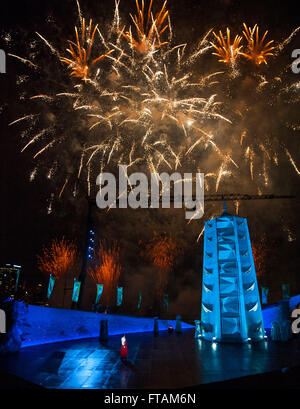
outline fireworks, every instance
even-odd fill
[[[217,41],[217,44],[211,42],[211,45],[217,50],[213,54],[219,57],[221,62],[232,64],[237,58],[239,56],[242,45],[240,45],[243,37],[236,35],[233,43],[231,43],[230,32],[229,28],[227,28],[227,36],[225,41],[223,34],[220,30],[219,35],[213,33]]]
[[[56,177],[59,169],[61,177],[56,195],[60,198],[71,183],[72,191],[76,193],[79,180],[85,178],[89,195],[97,175],[105,168],[121,164],[138,167],[145,166],[149,172],[158,172],[162,169],[176,169],[195,158],[200,149],[213,150],[223,169],[229,164],[228,154],[224,155],[213,135],[214,123],[220,121],[231,122],[222,114],[215,94],[204,96],[222,73],[216,72],[196,78],[190,67],[203,54],[209,49],[208,34],[204,36],[196,50],[190,55],[186,55],[186,44],[172,44],[172,28],[165,2],[157,15],[152,15],[152,0],[147,11],[144,4],[137,3],[137,15],[134,20],[137,33],[136,41],[122,30],[117,2],[113,21],[107,34],[101,33],[97,25],[93,26],[92,20],[86,25],[79,6],[80,29],[75,28],[76,42],[68,41],[70,58],[62,57],[60,51],[42,35],[38,34],[39,39],[51,51],[53,70],[57,72],[55,80],[38,84],[42,88],[37,95],[29,95],[33,112],[11,123],[16,125],[23,121],[30,122],[27,132],[31,137],[23,146],[22,150],[34,150],[33,157],[50,166],[46,172],[48,178]],[[55,61],[66,63],[71,71],[71,78],[67,79]],[[36,48],[33,66],[43,69],[44,59],[39,60],[40,49]],[[169,29],[169,42],[162,42],[160,38]],[[31,85],[30,89],[39,87]]]
[[[133,18],[131,15],[136,30],[137,40],[133,37],[131,29],[125,33],[122,30],[121,33],[128,42],[130,46],[135,48],[137,52],[144,55],[150,53],[148,52],[152,49],[158,48],[168,43],[160,41],[161,35],[166,31],[169,25],[166,23],[169,13],[166,9],[167,2],[164,3],[160,11],[154,19],[152,11],[153,0],[150,0],[148,11],[146,17],[144,0],[142,0],[142,6],[139,5],[139,0],[136,0],[137,14]]]
[[[213,33],[217,43],[211,42],[211,46],[217,51],[212,53],[220,58],[219,61],[224,63],[233,65],[239,56],[240,54],[249,60],[253,61],[256,65],[267,64],[267,57],[275,55],[271,51],[275,49],[275,47],[271,45],[273,40],[269,41],[268,43],[264,44],[268,31],[266,31],[261,39],[259,37],[259,29],[257,25],[252,28],[248,27],[244,22],[244,29],[243,34],[247,41],[247,52],[242,52],[243,44],[241,44],[242,40],[241,36],[236,35],[232,44],[231,39],[230,29],[227,27],[226,36],[226,40],[220,30],[219,35]]]
[[[152,262],[154,266],[158,268],[158,272],[159,274],[157,282],[157,290],[159,295],[161,295],[168,280],[168,275],[173,268],[177,257],[182,251],[180,244],[174,240],[171,236],[164,236],[160,237],[155,234],[151,241],[147,244],[145,252],[145,257]]]
[[[104,288],[103,298],[105,303],[109,304],[112,300],[113,294],[115,290],[118,283],[119,277],[121,272],[120,255],[120,249],[115,241],[110,248],[105,242],[101,242],[98,251],[95,252],[96,259],[93,264],[89,268],[89,274],[96,284],[103,284]]]
[[[95,182],[98,174],[105,169],[114,172],[121,163],[140,171],[158,173],[172,169],[205,173],[205,190],[216,191],[241,183],[252,191],[272,188],[271,166],[279,166],[284,157],[298,173],[298,160],[292,157],[289,137],[278,131],[288,127],[288,133],[297,131],[299,124],[287,120],[283,104],[289,104],[289,113],[297,108],[299,86],[286,83],[286,66],[272,75],[267,63],[272,54],[278,60],[280,53],[297,33],[297,29],[274,49],[272,41],[266,42],[267,31],[260,39],[257,24],[251,29],[244,24],[244,37],[237,35],[233,38],[229,28],[225,35],[207,32],[192,51],[184,44],[174,42],[172,25],[166,3],[136,2],[137,10],[132,27],[125,31],[129,23],[121,20],[117,1],[112,24],[103,24],[103,32],[94,23],[96,16],[87,25],[78,3],[80,25],[75,26],[75,41],[65,39],[64,35],[59,35],[58,45],[38,33],[38,41],[31,42],[28,55],[20,57],[10,53],[27,67],[42,74],[20,82],[20,98],[27,101],[26,111],[10,124],[21,128],[22,151],[30,151],[38,163],[30,175],[30,180],[34,180],[41,175],[56,182],[55,197],[60,199],[69,188],[75,196],[85,180],[89,196],[96,187]],[[219,64],[215,61],[206,72],[201,63],[211,49],[223,64],[224,72],[217,71]],[[253,61],[256,66],[240,63],[240,57]],[[65,58],[63,50],[67,41],[70,56]],[[45,50],[49,51],[49,59],[45,58]],[[50,211],[54,207],[51,198]],[[155,6],[159,11],[154,15]]]
[[[65,277],[73,271],[71,271],[75,264],[77,253],[76,247],[73,243],[68,241],[64,239],[58,240],[53,240],[50,246],[43,249],[41,256],[38,256],[38,267],[43,273],[55,275],[56,279],[61,279]]]
[[[82,19],[81,36],[81,40],[79,39],[78,30],[75,26],[76,42],[69,41],[69,47],[67,50],[71,55],[72,58],[61,58],[62,62],[66,63],[71,70],[71,76],[87,80],[90,71],[95,64],[103,59],[113,52],[113,50],[110,50],[106,53],[90,61],[93,44],[95,35],[98,25],[95,25],[94,30],[92,27],[92,21],[91,19],[89,25],[86,31],[85,23],[85,19]],[[86,44],[87,45],[87,49],[83,46]]]
[[[255,265],[256,273],[257,277],[260,279],[264,278],[265,268],[266,262],[267,256],[266,258],[267,253],[266,240],[264,236],[260,241],[259,241],[252,243],[252,251]]]
[[[271,51],[276,47],[270,45],[273,43],[273,40],[269,41],[268,43],[264,44],[265,39],[267,35],[268,31],[265,32],[261,39],[259,39],[259,29],[256,24],[251,30],[245,23],[243,25],[245,30],[243,33],[248,43],[248,52],[240,54],[252,61],[257,65],[263,64],[267,64],[267,57],[274,55]]]
[[[280,53],[296,34],[300,28],[295,29],[289,37],[277,46],[273,46],[273,40],[266,42],[268,31],[260,38],[258,25],[251,28],[244,24],[243,35],[247,42],[245,49],[243,47],[243,37],[236,36],[232,44],[230,37],[230,32],[228,28],[226,40],[221,31],[219,35],[214,34],[216,41],[210,45],[216,50],[213,54],[218,56],[221,62],[225,63],[230,68],[227,72],[227,84],[222,93],[224,104],[233,108],[230,115],[233,125],[233,132],[237,131],[239,135],[231,138],[232,150],[237,155],[232,155],[239,170],[243,170],[243,163],[248,166],[250,178],[256,185],[258,193],[262,193],[262,188],[266,189],[273,185],[270,176],[271,165],[279,166],[281,152],[285,152],[294,169],[298,173],[296,163],[278,134],[278,130],[285,118],[282,108],[284,104],[290,104],[290,114],[296,107],[296,98],[291,98],[292,94],[296,94],[296,84],[287,85],[285,81],[286,71],[286,66],[276,75],[272,75],[267,71],[261,72],[257,71],[261,65],[267,65],[269,56],[278,57]],[[248,61],[252,61],[258,68],[243,70],[244,66],[240,63],[239,56],[245,57]],[[223,172],[223,164],[220,165],[219,172],[214,174],[217,189]],[[296,124],[290,124],[284,123],[284,127],[289,127],[294,130],[298,129]],[[250,119],[254,118],[254,124]],[[228,169],[224,169],[226,175]]]

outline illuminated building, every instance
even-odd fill
[[[0,296],[5,297],[5,296],[9,296],[13,297],[17,289],[21,268],[21,266],[16,265],[6,264],[5,266],[0,268]]]
[[[246,219],[228,214],[224,204],[224,213],[219,217],[205,223],[203,269],[202,300],[201,318],[203,338],[210,341],[223,342],[246,342],[251,340],[256,341],[263,339],[265,335],[261,306],[249,233]]]

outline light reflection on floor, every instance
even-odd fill
[[[71,341],[26,348],[17,354],[4,359],[3,363],[7,371],[34,383],[50,388],[178,388],[226,380],[280,369],[284,367],[293,366],[300,363],[300,340],[293,340],[287,344],[264,341],[254,344],[226,344],[210,343],[200,339],[195,340],[193,336],[194,330],[185,330],[182,335],[170,334],[164,330],[157,338],[150,333],[131,334],[127,336],[129,353],[128,362],[124,363],[120,361],[120,336],[112,336],[106,345],[100,344],[98,339],[91,339]]]

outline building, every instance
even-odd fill
[[[21,270],[21,266],[16,265],[6,264],[5,266],[0,268],[0,296],[2,297],[6,297],[8,296],[13,297],[17,289],[18,285],[19,278]]]
[[[205,223],[203,269],[202,298],[201,318],[202,328],[202,337],[210,341],[223,342],[242,342],[263,340],[265,334],[261,306],[249,233],[246,219],[234,216],[227,213],[224,203],[224,213],[218,217]]]

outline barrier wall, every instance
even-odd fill
[[[29,305],[19,302],[15,302],[15,311],[17,314],[17,325],[14,326],[13,335],[16,341],[21,343],[21,348],[46,343],[58,342],[99,336],[100,324],[101,319],[107,319],[108,323],[109,335],[115,335],[142,332],[152,332],[154,327],[154,320],[151,318],[140,318],[128,316],[114,315],[96,313],[73,310],[58,309]],[[280,317],[280,303],[266,307],[263,311],[264,328],[270,329],[273,321]],[[175,327],[176,320],[159,320],[159,330],[167,330],[169,326]],[[290,298],[290,310],[294,309],[300,302],[300,295]],[[194,328],[186,323],[182,322],[182,329]]]
[[[100,323],[101,319],[107,319],[109,335],[113,335],[153,331],[155,321],[151,318],[142,318],[126,316],[104,314],[72,310],[57,309],[30,305],[27,306],[22,303],[16,302],[16,306],[18,318],[17,330],[21,338],[21,348],[46,343],[58,342],[83,338],[98,337],[100,329]],[[167,330],[170,325],[175,329],[176,320],[159,320],[159,330]],[[182,329],[193,328],[190,324],[182,322]]]

